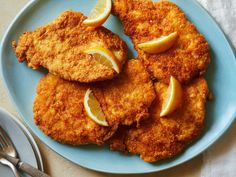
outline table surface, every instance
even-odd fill
[[[205,159],[207,155],[211,152],[212,147],[204,153],[189,161],[183,164],[165,171],[143,175],[114,175],[96,172],[91,170],[85,169],[65,159],[54,152],[41,142],[38,138],[34,136],[37,143],[41,152],[42,157],[44,162],[45,172],[54,177],[90,177],[107,177],[105,176],[114,177],[124,177],[128,176],[143,177],[164,177],[162,176],[169,177],[173,176],[176,177],[197,177],[202,176],[201,173],[202,170],[205,166],[209,159]],[[22,7],[29,1],[27,0],[0,0],[0,23],[1,21],[0,30],[0,41],[4,33],[9,24]],[[21,119],[14,106],[10,101],[5,87],[1,78],[0,83],[0,106],[4,108],[10,112],[15,115],[21,120]],[[213,148],[221,147],[220,146],[223,142],[225,146],[232,147],[236,145],[236,141],[232,142],[232,135],[236,135],[236,124],[234,124],[228,132],[215,144]],[[217,148],[217,153],[219,157],[223,155],[228,150]]]

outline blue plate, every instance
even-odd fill
[[[206,75],[210,88],[214,94],[214,101],[207,104],[206,128],[203,136],[190,146],[180,155],[174,158],[156,163],[147,163],[139,159],[139,156],[127,156],[117,152],[111,152],[106,146],[102,147],[93,146],[93,145],[74,147],[60,144],[45,136],[34,123],[33,118],[32,108],[37,82],[43,76],[43,72],[39,71],[34,71],[26,67],[26,64],[19,64],[11,47],[11,41],[16,39],[25,31],[29,31],[53,20],[64,10],[71,9],[82,12],[87,16],[97,0],[81,0],[72,0],[68,1],[62,0],[50,0],[46,1],[32,1],[28,3],[11,24],[4,37],[1,48],[1,67],[4,80],[10,95],[18,110],[25,121],[32,130],[42,141],[59,154],[73,162],[87,168],[102,172],[117,173],[140,173],[155,172],[175,166],[184,162],[194,157],[202,152],[212,144],[227,130],[234,120],[236,116],[236,63],[235,56],[231,47],[223,33],[214,21],[204,9],[193,0],[172,0],[181,7],[188,17],[198,28],[200,32],[204,34],[209,43],[211,48],[212,60]],[[131,57],[136,55],[129,38],[123,34],[122,27],[117,18],[111,15],[105,25],[109,29],[118,34],[128,43]]]

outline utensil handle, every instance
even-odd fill
[[[46,174],[34,167],[24,162],[19,162],[18,167],[19,169],[25,172],[33,177],[50,177],[50,176]]]
[[[34,167],[26,163],[21,161],[17,158],[10,156],[7,154],[0,151],[0,155],[4,158],[5,158],[9,161],[16,167],[17,167],[17,169],[21,170],[27,173],[33,177],[50,177],[50,176],[46,174]]]
[[[6,165],[11,168],[11,169],[13,172],[15,177],[21,177],[15,166],[10,162],[6,160],[5,165]]]

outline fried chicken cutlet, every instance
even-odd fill
[[[132,39],[134,46],[138,53],[138,58],[141,59],[153,78],[161,81],[167,83],[169,82],[170,76],[173,76],[181,82],[181,83],[190,81],[194,77],[198,76],[205,71],[210,61],[210,57],[208,44],[203,35],[201,35],[193,24],[188,21],[185,15],[177,5],[171,2],[167,1],[153,2],[149,0],[113,0],[113,13],[119,17],[124,27],[124,32]],[[172,48],[165,52],[157,54],[149,54],[138,48],[138,44],[152,40],[159,37],[168,35],[173,32],[177,32],[179,37],[177,41]]]
[[[106,81],[102,82],[99,86],[102,90],[104,98],[104,105],[105,105],[104,109],[106,113],[107,117],[109,121],[114,120],[112,121],[119,122],[123,125],[130,125],[136,122],[138,126],[140,121],[149,117],[149,108],[152,102],[156,96],[154,87],[149,75],[142,64],[139,60],[132,59],[128,61],[124,68],[122,73],[116,78],[110,81]]]
[[[86,17],[81,12],[65,11],[55,20],[47,25],[41,27],[31,32],[25,32],[20,37],[17,44],[13,41],[13,47],[15,48],[15,52],[19,62],[27,60],[28,66],[34,69],[37,69],[42,66],[48,69],[50,73],[57,75],[64,79],[83,82],[90,82],[110,79],[118,74],[115,70],[105,65],[98,63],[94,58],[94,56],[84,53],[84,51],[94,47],[102,47],[112,52],[116,58],[121,69],[127,58],[127,47],[125,42],[123,41],[116,35],[104,27],[99,27],[94,29],[81,24]]]
[[[121,127],[110,141],[110,147],[114,150],[127,151],[134,154],[139,154],[142,159],[147,162],[153,162],[164,159],[172,157],[179,153],[191,142],[200,135],[202,131],[204,126],[205,110],[205,104],[208,93],[208,89],[207,82],[202,78],[198,78],[192,82],[188,85],[183,87],[183,103],[182,107],[177,110],[173,113],[169,115],[164,117],[160,117],[161,106],[164,100],[165,96],[168,86],[163,83],[159,82],[155,84],[155,89],[157,94],[157,98],[153,103],[150,109],[150,117],[152,118],[143,121],[138,128],[136,127],[128,128],[130,127]]]
[[[48,74],[39,81],[37,88],[37,96],[36,96],[33,109],[35,122],[45,134],[54,139],[58,141],[63,143],[76,145],[81,144],[88,144],[90,143],[101,144],[113,134],[117,130],[117,125],[112,126],[108,127],[104,127],[97,124],[89,118],[87,116],[84,110],[83,101],[84,95],[88,87],[82,84],[78,84],[68,81],[66,81],[58,77],[51,74]]]
[[[116,78],[110,81],[93,84],[85,84],[77,82],[67,81],[51,74],[46,75],[39,83],[37,89],[37,95],[35,100],[33,109],[35,122],[45,134],[58,141],[64,143],[76,145],[92,143],[97,144],[102,144],[114,134],[119,124],[127,125],[138,124],[142,120],[148,118],[149,114],[148,109],[155,98],[155,92],[153,84],[144,68],[139,60],[129,60],[126,64],[122,73]],[[99,102],[109,125],[108,127],[100,126],[87,116],[83,105],[83,101],[86,90],[90,88]]]

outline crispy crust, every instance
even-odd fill
[[[93,143],[97,144],[101,144],[113,134],[116,130],[117,126],[105,127],[100,126],[90,119],[87,116],[84,110],[83,102],[83,98],[85,93],[87,89],[87,86],[66,81],[55,76],[50,73],[40,80],[40,81],[37,87],[37,95],[35,99],[33,110],[34,114],[34,118],[36,125],[38,125],[45,134],[60,142],[73,145]]]
[[[31,32],[24,32],[19,39],[18,45],[14,40],[12,44],[19,62],[28,61],[28,66],[34,69],[37,69],[42,66],[48,69],[51,74],[58,75],[67,80],[86,82],[99,81],[114,78],[117,74],[113,69],[103,65],[97,64],[92,55],[82,53],[86,50],[92,47],[99,46],[106,48],[114,53],[118,62],[121,67],[121,69],[127,58],[127,47],[124,41],[123,41],[116,35],[104,27],[100,27],[96,29],[93,29],[81,24],[86,17],[81,13],[72,11],[65,11],[55,20],[49,24],[41,27]]]
[[[174,156],[180,153],[186,146],[200,135],[202,131],[204,126],[205,110],[205,104],[208,93],[208,87],[206,82],[204,78],[199,78],[183,88],[184,92],[183,101],[182,107],[177,110],[173,113],[165,117],[160,117],[161,106],[163,102],[167,88],[168,86],[162,83],[156,83],[155,87],[157,95],[157,97],[150,109],[151,118],[144,121],[138,128],[134,127],[131,128],[125,127],[120,128],[115,135],[110,141],[110,147],[114,150],[127,151],[135,154],[139,154],[142,159],[147,162],[154,162],[163,159],[169,158]]]
[[[82,83],[66,81],[56,76],[49,74],[40,81],[37,88],[37,95],[35,100],[33,109],[35,122],[45,134],[60,142],[76,145],[81,144],[87,144],[91,143],[98,144],[102,144],[114,134],[119,124],[123,124],[128,125],[133,124],[137,124],[142,120],[149,117],[148,109],[155,97],[155,93],[153,85],[147,73],[139,60],[132,60],[127,62],[123,72],[115,79],[108,82],[93,84],[82,84]],[[87,117],[83,104],[83,101],[85,93],[88,88],[92,89],[96,98],[97,98],[106,116],[109,126],[110,127],[104,127],[97,124]]]
[[[130,125],[134,123],[132,122],[137,122],[137,124],[142,120],[148,118],[149,114],[149,110],[148,109],[155,98],[155,91],[151,80],[149,75],[146,71],[140,60],[129,60],[125,66],[124,71],[116,78],[111,81],[102,82],[100,86],[102,87],[104,95],[104,101],[106,102],[104,110],[106,110],[107,116],[108,117],[115,122],[119,121],[124,125]],[[120,117],[117,121],[117,114]]]
[[[203,73],[209,64],[210,60],[210,54],[208,44],[203,35],[199,33],[194,25],[188,21],[185,15],[178,6],[171,2],[166,1],[154,2],[147,0],[115,0],[113,4],[113,13],[119,17],[123,24],[125,33],[130,36],[134,44],[135,49],[138,51],[138,58],[142,60],[145,66],[151,74],[153,78],[163,82],[168,83],[171,75],[178,79],[181,82],[187,82]],[[176,32],[179,34],[179,38],[174,46],[166,52],[158,54],[148,54],[138,48],[137,44],[144,42],[172,33],[172,32]]]

